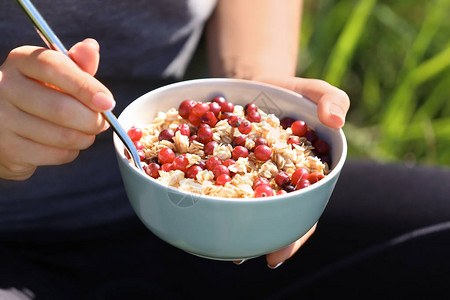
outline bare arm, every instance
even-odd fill
[[[218,5],[207,27],[207,35],[208,57],[212,77],[229,77],[251,79],[262,76],[294,76],[297,60],[302,0],[219,0]]]

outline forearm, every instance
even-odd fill
[[[208,58],[211,75],[215,77],[229,77],[251,79],[261,76],[279,76],[294,75],[297,62],[301,9],[302,0],[219,0],[218,5],[207,27],[207,36]]]

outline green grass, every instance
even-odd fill
[[[407,0],[394,1],[360,0],[323,1],[305,0],[304,15],[302,25],[299,66],[297,72],[299,76],[323,79],[347,92],[352,102],[344,130],[347,134],[349,146],[349,156],[368,158],[383,161],[403,161],[450,166],[450,21],[447,17],[450,7],[450,0],[435,0],[431,1]]]

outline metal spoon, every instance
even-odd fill
[[[62,52],[63,53],[68,56],[68,51],[32,3],[28,0],[16,0],[16,3],[19,5],[30,20],[41,37],[50,49]],[[103,116],[111,126],[113,130],[118,136],[124,144],[127,149],[130,153],[135,166],[144,172],[140,162],[140,159],[134,144],[111,111],[101,112]]]

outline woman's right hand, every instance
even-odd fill
[[[115,103],[109,90],[93,77],[97,70],[99,59],[99,46],[95,40],[87,39],[72,47],[69,51],[70,58],[59,52],[39,47],[25,46],[12,50],[0,69],[0,178],[15,180],[24,180],[30,177],[39,165],[57,165],[72,162],[78,155],[80,150],[86,149],[94,143],[95,136],[106,129],[107,125],[100,112],[114,108]]]

